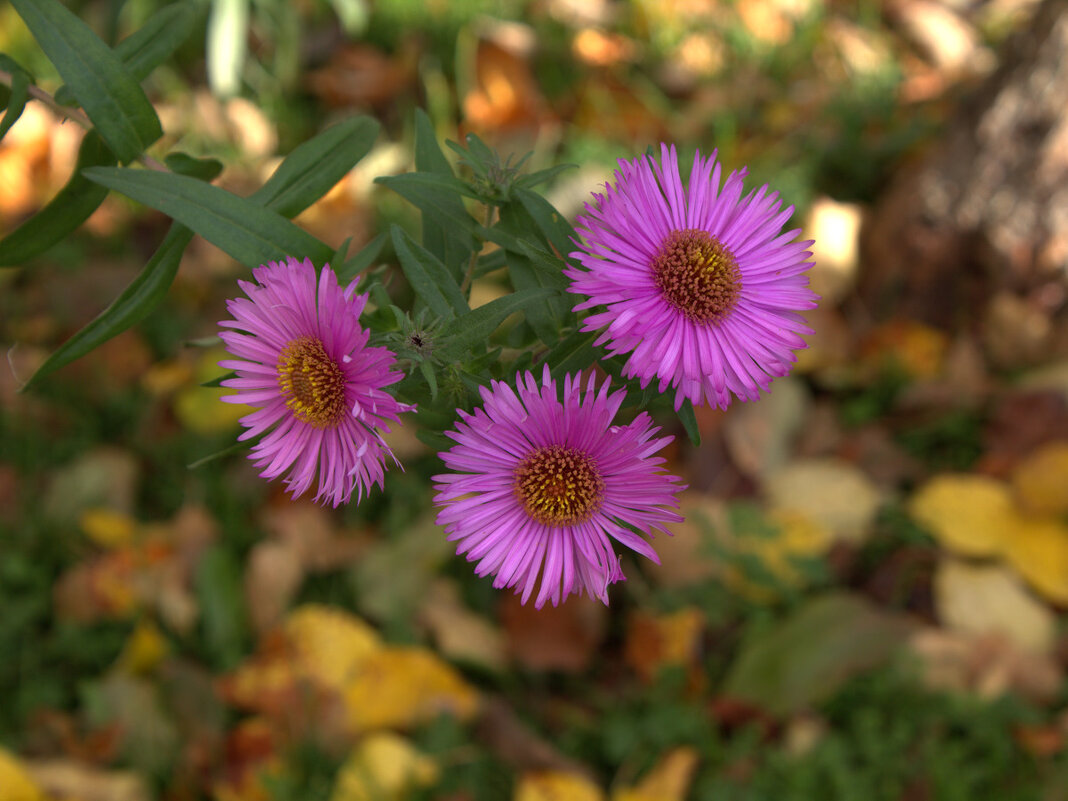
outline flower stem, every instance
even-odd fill
[[[481,249],[472,252],[467,271],[461,285],[461,291],[466,297],[472,282],[474,270],[476,266],[478,257],[481,251]],[[484,227],[488,228],[492,225],[495,209],[494,204],[487,204],[486,209],[486,215]]]
[[[53,96],[31,83],[28,88],[28,94],[33,98],[45,104],[58,116],[72,121],[87,131],[93,130],[93,124],[80,109],[65,106],[57,102]],[[141,154],[137,159],[147,168],[164,172],[171,172],[166,166],[146,154]],[[0,84],[12,87],[14,76],[9,72],[0,69]]]

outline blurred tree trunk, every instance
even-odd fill
[[[1064,308],[1068,283],[1068,0],[1042,0],[1028,26],[1010,38],[1000,55],[999,68],[960,106],[945,133],[921,162],[900,174],[876,206],[862,236],[863,267],[858,291],[866,312],[879,320],[894,311],[950,329],[981,316],[986,330],[993,326],[996,337],[1023,338],[1001,356],[1017,358],[1021,349],[1046,351],[1053,331],[1050,318]]]

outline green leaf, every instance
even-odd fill
[[[438,354],[443,361],[458,359],[477,345],[485,345],[490,336],[505,319],[512,314],[521,311],[529,316],[531,308],[536,308],[543,299],[553,294],[551,290],[539,289],[530,289],[515,292],[490,302],[448,322],[442,329],[441,339],[446,343],[440,350]]]
[[[332,256],[333,250],[276,212],[219,188],[186,176],[137,169],[96,167],[83,171],[86,177],[166,214],[189,228],[239,261],[252,267],[284,259],[288,256],[310,259],[320,266]]]
[[[221,173],[223,166],[221,162],[213,158],[197,158],[184,153],[175,151],[168,154],[165,158],[166,166],[175,173],[195,178],[199,180],[210,182]]]
[[[462,211],[466,213],[458,196],[462,195],[480,201],[486,201],[484,197],[480,195],[467,183],[451,175],[446,175],[437,173],[416,171],[407,173],[397,176],[386,176],[387,179],[401,178],[403,183],[419,188],[423,191],[436,191],[440,193],[443,201],[445,197],[453,198],[458,206],[457,212]]]
[[[433,253],[440,254],[458,281],[462,279],[463,264],[467,261],[475,246],[475,240],[470,231],[450,225],[444,227],[434,216],[422,213],[422,244]],[[427,114],[421,108],[415,111],[415,167],[420,173],[433,174],[455,180],[451,165],[438,144],[434,128]],[[452,191],[445,191],[429,188],[423,194],[434,194],[433,203],[450,209],[451,214],[457,216],[467,216],[462,200]]]
[[[249,629],[242,585],[242,564],[221,545],[213,545],[200,557],[194,577],[195,591],[202,615],[201,619],[207,644],[214,658],[216,668],[227,669],[234,667],[240,660],[245,651]]]
[[[481,227],[467,211],[456,195],[427,189],[421,178],[412,178],[419,173],[407,173],[399,175],[375,178],[375,183],[381,183],[399,194],[415,206],[425,215],[447,231],[464,233],[473,238]]]
[[[527,189],[517,188],[514,193],[524,209],[544,236],[556,251],[557,255],[563,259],[574,247],[575,231],[566,218],[562,215],[543,197]]]
[[[387,239],[387,234],[382,231],[355,255],[347,260],[335,270],[339,283],[346,283],[370,267],[381,252]]]
[[[680,408],[677,413],[680,420],[691,442],[695,447],[699,447],[701,443],[701,437],[694,410],[690,400],[686,399]]]
[[[546,169],[520,176],[515,182],[515,187],[530,189],[536,186],[549,181],[558,174],[569,169],[576,169],[578,165],[569,163],[565,163],[552,166]]]
[[[160,123],[154,109],[135,78],[125,70],[119,58],[75,15],[56,0],[12,0],[12,4],[67,84],[104,140],[120,161],[127,163],[134,160],[162,135]]]
[[[444,264],[439,259],[416,242],[400,226],[392,225],[391,232],[394,248],[404,273],[416,294],[433,313],[444,319],[450,319],[468,312],[469,307],[459,286]]]
[[[109,307],[52,353],[24,386],[23,391],[54,371],[85,354],[145,318],[158,304],[166,294],[176,275],[181,256],[194,235],[186,228],[177,224],[172,226],[159,248],[137,277]]]
[[[597,336],[596,332],[575,331],[558,341],[540,360],[549,365],[554,378],[559,379],[569,373],[577,373],[590,367],[598,362],[598,354],[593,344]]]
[[[29,87],[32,81],[29,73],[7,55],[0,53],[0,67],[11,74],[12,80],[4,116],[0,123],[0,140],[2,140],[8,131],[22,114],[29,95]]]
[[[82,171],[86,167],[115,164],[117,160],[95,131],[91,131],[83,138],[74,171],[67,183],[48,204],[0,242],[0,266],[18,266],[39,255],[80,226],[102,203],[108,192],[106,188],[97,185],[83,176]]]
[[[196,13],[192,3],[180,2],[167,5],[155,14],[139,29],[122,40],[114,49],[114,53],[121,61],[127,72],[140,82],[163,62],[189,37],[195,21]],[[57,102],[67,106],[76,102],[70,87],[64,85],[57,90],[54,96]]]
[[[843,593],[836,593],[809,600],[787,619],[745,644],[725,680],[722,693],[731,698],[750,703],[775,715],[785,717],[809,708],[830,696],[848,679],[886,662],[915,626],[906,617],[885,613],[864,599]]]
[[[433,365],[428,361],[422,361],[419,366],[420,370],[428,385],[431,393],[431,401],[436,400],[438,391],[436,377]]]
[[[368,116],[355,116],[331,127],[294,149],[262,187],[250,196],[249,200],[272,208],[287,217],[295,216],[324,195],[340,180],[369,152],[379,133],[379,123]]]

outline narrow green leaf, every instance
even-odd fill
[[[332,256],[333,250],[276,212],[248,199],[238,197],[220,188],[186,176],[125,168],[94,167],[83,171],[87,178],[162,212],[185,225],[239,261],[252,267],[284,259],[288,256],[311,259],[313,263],[322,264]]]
[[[420,370],[426,380],[431,392],[431,400],[436,400],[438,391],[435,372],[432,364],[426,360],[419,363]]]
[[[380,233],[366,245],[354,256],[348,259],[335,270],[339,283],[344,283],[350,281],[355,277],[371,266],[382,250],[387,239],[387,233]]]
[[[481,227],[466,210],[456,195],[427,189],[421,179],[412,177],[418,173],[407,173],[399,175],[375,178],[375,183],[381,183],[399,194],[419,209],[424,215],[428,215],[437,224],[450,231],[461,231],[472,237]]]
[[[340,180],[369,152],[377,137],[380,127],[377,121],[367,116],[355,116],[331,127],[294,149],[262,187],[250,196],[249,200],[272,208],[287,217],[295,216],[324,195]]]
[[[490,302],[448,322],[442,329],[442,340],[447,343],[438,354],[443,361],[458,359],[477,345],[486,343],[490,336],[507,317],[514,313],[522,311],[529,315],[530,309],[535,308],[545,298],[553,294],[551,290],[539,289],[531,289],[515,292]]]
[[[390,227],[392,239],[397,256],[406,277],[417,295],[433,313],[444,319],[449,319],[469,312],[469,307],[459,286],[444,264],[435,256],[416,242],[400,226],[394,225]]]
[[[221,162],[213,158],[197,158],[184,153],[175,151],[168,154],[165,158],[166,166],[174,172],[204,181],[210,182],[221,173],[223,166]]]
[[[186,228],[177,224],[172,226],[159,248],[138,276],[110,306],[51,354],[26,384],[24,390],[52,372],[87,353],[109,339],[145,318],[165,296],[177,271],[181,256],[194,235]]]
[[[487,199],[478,194],[470,185],[456,177],[437,173],[416,171],[404,173],[399,176],[387,176],[383,183],[387,183],[390,178],[402,178],[404,183],[410,184],[421,189],[421,191],[436,191],[440,193],[443,202],[445,197],[451,198],[457,205],[457,212],[463,210],[463,205],[458,196],[462,195],[476,200],[483,201]]]
[[[415,432],[417,439],[429,448],[436,453],[447,451],[456,443],[438,431],[420,427],[416,428]]]
[[[454,274],[457,281],[462,280],[463,267],[475,247],[475,240],[469,231],[452,225],[444,226],[431,215],[422,213],[422,244],[433,253],[441,254],[444,262]],[[417,171],[455,179],[451,165],[438,144],[437,137],[429,117],[421,108],[415,111],[415,166]],[[467,215],[462,201],[454,192],[426,189],[426,193],[433,193],[435,204],[451,208],[451,214],[458,216]]]
[[[701,437],[694,410],[691,401],[688,399],[684,401],[677,413],[680,420],[692,444],[696,447],[701,446]]]
[[[541,232],[562,259],[574,248],[575,231],[567,219],[556,210],[545,198],[528,189],[516,188],[514,195]]]
[[[0,53],[0,67],[12,75],[12,80],[5,113],[0,123],[0,140],[2,140],[8,131],[23,113],[29,94],[29,87],[31,83],[31,75],[16,62],[5,54]]]
[[[74,171],[67,183],[48,204],[0,242],[0,266],[18,266],[39,255],[72,232],[96,210],[106,197],[108,190],[83,177],[82,170],[87,167],[115,164],[117,160],[95,131],[90,131],[83,139]]]
[[[553,166],[536,172],[521,176],[515,181],[515,187],[520,187],[530,189],[545,182],[549,181],[557,175],[565,170],[578,168],[578,164],[565,163]]]
[[[596,332],[575,331],[558,341],[540,360],[550,366],[553,377],[558,379],[569,373],[576,373],[586,369],[598,362],[598,354],[593,344],[597,336]]]
[[[129,162],[135,159],[163,134],[160,123],[154,109],[135,78],[125,70],[118,56],[99,39],[86,24],[56,0],[12,0],[12,4],[67,84],[104,140],[121,162]]]
[[[153,15],[142,27],[122,40],[114,49],[114,53],[121,61],[127,72],[138,81],[142,81],[158,66],[162,63],[187,39],[193,28],[196,12],[192,4],[187,2],[178,2],[166,6]],[[54,96],[57,102],[67,106],[77,102],[69,86],[64,85],[57,90]]]

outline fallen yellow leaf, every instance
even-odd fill
[[[603,801],[605,793],[588,779],[577,774],[560,771],[544,771],[522,775],[515,792],[514,801]]]
[[[0,801],[43,801],[44,796],[13,754],[0,747]]]
[[[882,501],[878,488],[857,466],[844,460],[827,458],[798,460],[773,473],[766,482],[765,491],[772,509],[790,513],[800,513],[826,530],[834,540],[856,544],[864,541],[868,536],[871,524]]]
[[[167,653],[168,643],[154,622],[146,619],[141,621],[128,638],[118,659],[119,668],[131,674],[145,674],[151,672]]]
[[[1022,509],[1038,514],[1061,515],[1068,513],[1068,440],[1049,443],[1037,449],[1015,468],[1012,477],[1012,485]]]
[[[435,761],[421,753],[406,739],[393,733],[376,733],[362,739],[340,769],[330,801],[396,801],[407,796],[413,788],[430,786],[437,780],[438,770]]]
[[[1017,515],[1005,545],[1005,558],[1038,592],[1046,598],[1059,604],[1068,605],[1068,526],[1055,518],[1025,518]]]
[[[1009,487],[1003,483],[985,476],[946,474],[932,479],[915,493],[909,503],[909,513],[949,549],[966,556],[988,556],[998,554],[1005,546],[1018,515],[1015,511]]]
[[[462,720],[471,718],[478,709],[478,696],[475,690],[463,680],[455,670],[429,650],[411,647],[386,647],[369,655],[345,690],[345,701],[350,724],[357,731],[396,727],[408,727],[432,720],[441,713],[449,713]]]
[[[227,358],[229,354],[224,349],[211,349],[206,351],[196,365],[194,382],[179,391],[173,401],[175,414],[184,427],[198,434],[210,434],[229,430],[237,427],[239,419],[253,411],[252,407],[220,401],[221,396],[234,394],[234,390],[220,387],[204,387],[199,385],[224,375],[227,371],[217,366],[217,362]]]
[[[106,548],[114,548],[132,544],[137,531],[137,523],[127,514],[106,508],[94,507],[82,511],[79,520],[80,526],[88,538],[96,544]]]
[[[695,664],[698,656],[698,644],[705,620],[703,612],[695,607],[685,607],[674,612],[662,615],[655,615],[639,611],[631,617],[625,648],[625,658],[628,664],[647,681],[652,681],[661,668],[671,666],[688,667]]]
[[[356,676],[371,655],[382,648],[381,639],[374,629],[356,616],[321,605],[311,604],[294,609],[285,622],[286,635],[295,647],[302,673],[331,688],[341,690]]]
[[[670,750],[635,786],[617,791],[612,794],[612,801],[684,801],[700,759],[697,750],[689,745]]]

